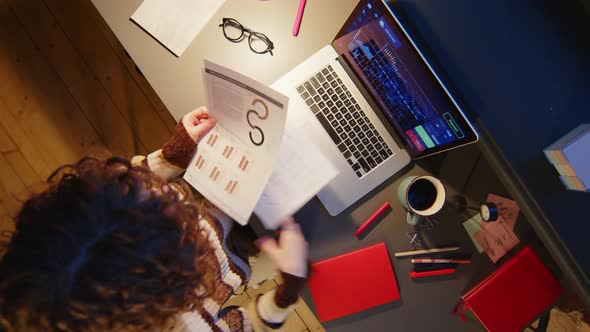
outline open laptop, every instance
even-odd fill
[[[430,155],[478,141],[478,135],[449,92],[385,2],[381,0],[361,0],[347,20],[331,44],[323,48],[277,81],[272,87],[289,96],[289,111],[307,123],[306,128],[311,139],[318,144],[321,150],[341,172],[317,195],[331,215],[337,215],[408,164],[413,159]]]

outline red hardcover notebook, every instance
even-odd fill
[[[560,297],[564,290],[559,283],[539,259],[530,247],[525,247],[483,281],[462,296],[465,305],[461,311],[470,309],[482,323],[489,332],[503,332],[520,331],[552,303]]]
[[[312,264],[312,274],[309,283],[312,296],[321,322],[330,320],[354,313],[376,306],[399,299],[400,295],[388,252],[384,243],[376,245]]]

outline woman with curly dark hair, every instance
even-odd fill
[[[5,246],[0,268],[0,330],[17,331],[115,331],[157,330],[168,331],[262,331],[279,329],[291,311],[307,275],[307,245],[298,225],[291,218],[284,223],[278,243],[272,238],[257,239],[258,246],[270,256],[281,272],[284,283],[277,288],[253,300],[248,306],[221,308],[224,302],[249,278],[250,271],[242,252],[230,249],[238,247],[229,235],[234,224],[232,220],[175,179],[183,172],[194,154],[198,141],[216,124],[205,108],[199,108],[185,116],[177,126],[174,136],[163,148],[145,157],[139,156],[130,161],[116,157],[105,161],[85,157],[76,164],[60,167],[49,179],[49,188],[26,201],[16,217],[16,230]]]

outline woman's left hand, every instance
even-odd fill
[[[203,137],[215,126],[216,122],[215,118],[211,117],[207,111],[206,107],[202,106],[184,115],[181,121],[182,121],[184,127],[189,135],[193,140],[196,144]]]

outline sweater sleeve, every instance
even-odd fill
[[[181,122],[179,122],[175,128],[175,132],[171,140],[166,143],[162,149],[153,152],[146,156],[135,156],[131,161],[133,166],[141,166],[146,167],[164,179],[169,180],[179,176],[188,166],[196,151],[197,144],[192,140]]]
[[[306,279],[281,272],[284,282],[276,288],[256,297],[249,303],[245,309],[246,314],[253,330],[257,332],[268,331],[279,331],[288,317],[294,309],[297,300],[306,280]]]

